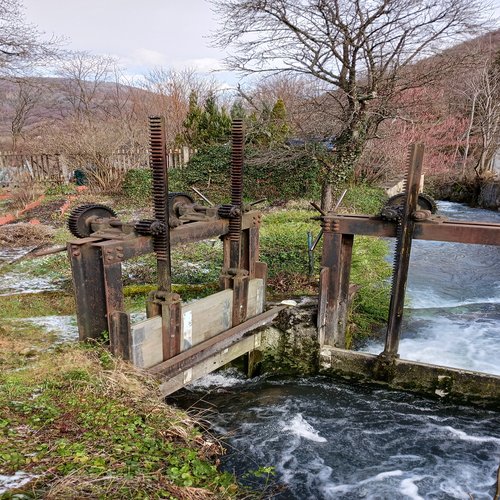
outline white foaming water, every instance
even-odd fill
[[[421,362],[483,372],[500,375],[499,320],[493,317],[489,319],[485,313],[464,314],[445,317],[421,315],[417,312],[412,314],[406,331],[400,343],[399,350],[401,358]],[[380,353],[383,345],[379,342],[371,342],[362,350],[375,354]]]
[[[312,441],[320,443],[328,442],[325,438],[320,436],[318,431],[311,426],[304,418],[300,413],[292,418],[289,424],[284,424],[282,430],[284,431],[288,431],[295,435],[306,439]]]
[[[189,389],[200,389],[223,388],[233,387],[238,385],[245,384],[247,381],[241,373],[235,369],[226,369],[226,370],[209,374],[201,378],[194,381],[186,387]]]
[[[488,500],[495,486],[500,448],[500,415],[491,412],[436,403],[407,394],[349,385],[321,378],[272,381],[261,380],[256,384],[247,382],[220,393],[211,391],[208,400],[211,408],[219,408],[210,418],[215,429],[224,434],[229,444],[224,467],[239,474],[264,466],[275,466],[277,482],[288,487],[276,499],[301,499],[349,500],[358,498],[373,499],[407,499],[438,498]]]
[[[463,441],[467,441],[475,443],[495,443],[500,445],[500,438],[489,436],[474,436],[470,435],[463,431],[454,428],[450,426],[446,426],[441,429],[449,432],[453,438],[455,437]]]
[[[399,351],[401,358],[421,362],[500,375],[500,248],[493,246],[475,245],[415,240],[413,244],[407,294],[409,307],[405,311],[405,317]],[[439,203],[440,212],[452,219],[465,220],[481,220],[500,223],[500,214],[483,210],[477,210],[451,203]],[[383,341],[376,341],[368,343],[362,350],[378,355],[383,349]]]
[[[404,479],[401,483],[400,488],[400,492],[404,495],[414,500],[424,500],[424,498],[418,494],[418,486],[414,483],[425,478],[422,476],[414,476],[416,477]]]
[[[492,294],[488,296],[476,297],[464,300],[443,296],[437,291],[431,288],[424,288],[414,289],[410,286],[408,289],[408,294],[410,297],[411,311],[417,311],[423,309],[447,309],[458,308],[466,306],[479,306],[489,304],[500,304],[500,283],[495,283],[493,289],[488,289],[484,291]]]

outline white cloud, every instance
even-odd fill
[[[158,51],[145,48],[139,48],[132,51],[129,56],[120,58],[123,60],[125,59],[126,65],[144,67],[164,66],[168,63],[166,57],[164,53]]]
[[[214,58],[208,57],[203,58],[194,58],[182,60],[177,60],[172,62],[171,65],[174,69],[178,69],[191,68],[201,73],[209,73],[213,71],[218,71],[223,69],[223,64],[221,60]]]

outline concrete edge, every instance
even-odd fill
[[[430,396],[490,406],[500,409],[500,376],[436,365],[431,365],[397,358],[389,367],[385,366],[381,371],[381,362],[377,355],[345,350],[328,346],[323,346],[320,353],[320,373],[326,375],[335,375],[344,378],[357,379],[363,382],[381,384],[394,389],[420,393]]]

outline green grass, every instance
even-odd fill
[[[390,286],[387,280],[391,274],[391,267],[385,259],[389,247],[387,241],[371,237],[356,236],[354,244],[351,272],[351,282],[361,286],[355,296],[350,318],[354,325],[347,333],[346,338],[347,347],[353,347],[361,343],[383,324],[387,321],[390,296]]]
[[[294,296],[304,293],[317,294],[317,286],[322,248],[322,241],[317,247],[314,254],[314,276],[307,279],[308,265],[307,242],[307,231],[311,231],[315,237],[320,229],[319,222],[310,219],[316,213],[310,210],[274,211],[265,215],[261,232],[261,259],[269,265],[269,285],[271,294]],[[389,298],[389,286],[387,282],[391,269],[385,258],[388,251],[388,243],[381,239],[357,236],[354,243],[351,273],[351,282],[360,286],[354,300],[351,316],[351,327],[347,337],[348,346],[360,343],[385,321],[387,317]],[[375,197],[369,202],[359,203],[376,208]]]
[[[370,186],[366,184],[360,184],[349,187],[346,194],[341,207],[346,207],[349,212],[353,213],[369,215],[374,215],[379,213],[384,203],[387,199],[387,196],[381,188]]]
[[[27,498],[192,498],[232,498],[238,490],[232,475],[219,472],[213,462],[222,452],[220,445],[203,437],[185,414],[162,403],[155,381],[137,372],[123,363],[112,358],[108,352],[98,346],[73,345],[61,347],[50,352],[42,352],[28,363],[19,363],[0,373],[0,474],[12,474],[21,469],[34,477],[29,484],[11,493],[25,494]],[[0,330],[0,344],[15,352],[17,341]],[[10,493],[1,498],[12,498]]]
[[[44,293],[21,294],[10,296],[0,296],[0,319],[13,318],[20,318],[59,315],[67,315],[74,314],[75,308],[74,299],[72,295],[59,292],[42,292]]]

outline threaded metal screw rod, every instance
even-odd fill
[[[231,164],[231,205],[239,209],[239,213],[237,217],[229,218],[230,261],[230,268],[235,269],[240,268],[241,252],[241,224],[243,207],[242,205],[243,183],[243,169],[244,147],[243,120],[239,119],[234,119],[232,125],[232,141]]]
[[[422,144],[414,144],[410,149],[407,172],[404,185],[405,191],[405,200],[403,214],[398,222],[393,274],[385,348],[382,354],[388,357],[397,356],[402,325],[404,302],[409,266],[412,241],[415,224],[412,215],[417,209],[424,148]]]
[[[154,216],[157,221],[161,222],[165,229],[161,233],[153,236],[153,245],[157,258],[158,290],[170,293],[171,287],[170,238],[168,220],[169,216],[168,211],[168,187],[167,164],[164,118],[159,116],[149,116],[149,128],[150,166],[152,174],[152,192],[154,207]]]

